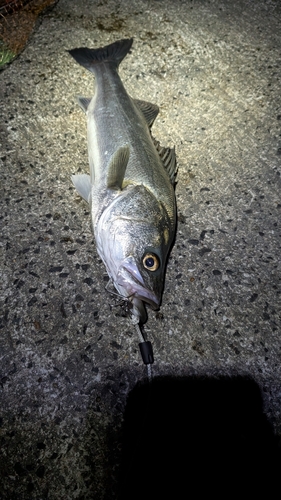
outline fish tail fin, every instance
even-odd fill
[[[68,51],[73,58],[81,65],[90,71],[94,73],[95,71],[95,67],[97,64],[106,62],[110,63],[117,69],[119,65],[124,58],[128,53],[131,47],[133,42],[133,38],[129,39],[123,39],[101,48],[94,49],[90,49],[85,47],[73,49]]]

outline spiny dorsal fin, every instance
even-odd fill
[[[115,190],[122,190],[122,185],[130,154],[130,149],[128,145],[126,145],[119,148],[112,156],[109,163],[107,175],[107,188]]]
[[[75,175],[71,176],[72,181],[77,191],[80,195],[82,197],[88,202],[90,201],[91,187],[92,187],[90,179],[90,176],[87,174],[77,174],[79,175]]]
[[[161,146],[159,142],[152,135],[152,139],[155,147],[169,176],[172,184],[174,186],[175,184],[177,172],[177,165],[176,161],[175,148],[169,149],[171,148],[166,148]]]
[[[76,99],[77,102],[83,111],[86,113],[89,105],[91,101],[91,98],[81,97],[83,96],[77,96]]]
[[[148,126],[150,127],[154,124],[153,123],[159,112],[159,107],[156,105],[152,103],[141,100],[136,99],[132,99],[134,103],[142,113],[144,116]]]

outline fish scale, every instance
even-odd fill
[[[117,72],[103,63],[95,70],[96,84],[96,93],[88,108],[88,138],[89,156],[93,159],[94,165],[93,169],[96,176],[98,171],[106,173],[105,160],[105,152],[112,153],[118,148],[126,144],[130,144],[130,157],[124,178],[125,182],[145,183],[158,199],[162,199],[168,210],[171,200],[167,203],[166,196],[167,186],[171,193],[170,198],[175,197],[167,177],[167,172],[162,167],[161,161],[156,149],[152,145],[151,135],[143,115],[125,90]],[[118,117],[118,123],[111,124],[115,117]],[[95,147],[94,137],[98,140],[98,147]],[[143,170],[141,163],[150,167]],[[97,151],[100,157],[97,158]]]

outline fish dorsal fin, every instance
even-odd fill
[[[170,178],[172,185],[174,186],[176,180],[177,170],[177,165],[176,161],[175,148],[169,149],[171,148],[166,148],[161,146],[159,142],[153,136],[152,138],[153,142],[156,149],[168,174]]]
[[[76,98],[77,102],[83,111],[86,113],[89,105],[91,101],[91,98],[81,97],[83,96],[77,96]]]
[[[75,175],[71,176],[72,181],[77,191],[80,195],[82,197],[88,202],[90,201],[91,187],[92,187],[90,179],[90,176],[87,174],[77,174],[79,175]]]
[[[122,185],[130,154],[130,149],[128,145],[126,145],[119,148],[112,156],[109,163],[106,182],[108,189],[115,190],[122,190]]]
[[[153,123],[159,112],[159,107],[156,105],[152,103],[141,100],[133,99],[133,102],[142,113],[143,114],[148,126],[150,127],[154,124]]]

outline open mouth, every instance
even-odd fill
[[[123,262],[118,272],[118,284],[122,289],[126,291],[127,296],[133,303],[135,298],[136,299],[144,302],[150,305],[153,310],[157,310],[160,304],[160,300],[155,293],[146,288],[143,279],[138,270],[134,262],[128,262]]]
[[[150,305],[150,306],[153,310],[157,310],[159,307],[159,300],[158,302],[155,296],[155,300],[153,300],[149,297],[148,296],[143,294],[142,296],[139,292],[135,292],[134,297]]]

